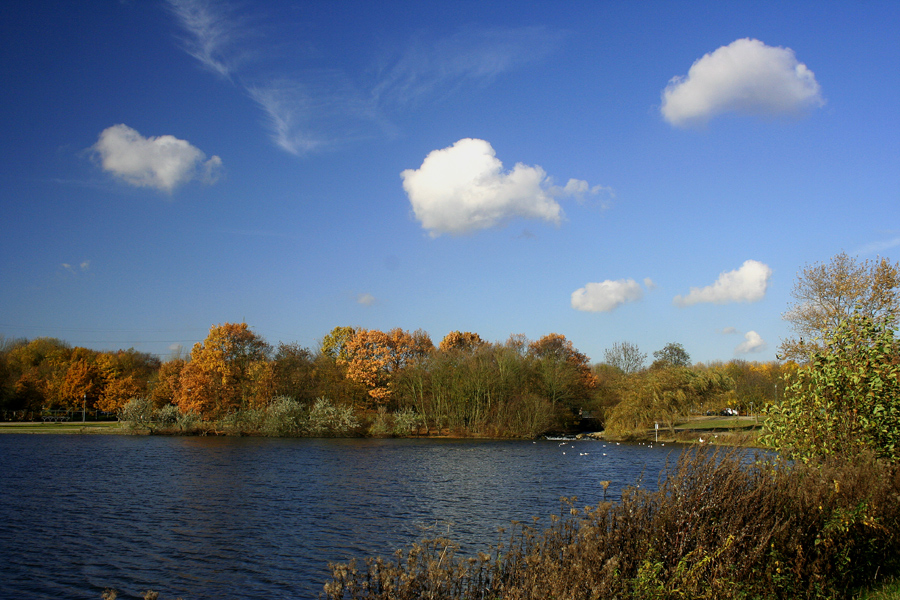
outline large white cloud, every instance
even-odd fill
[[[222,165],[221,159],[216,155],[206,161],[206,155],[188,142],[169,135],[145,138],[135,130],[123,124],[117,124],[102,131],[97,142],[92,148],[99,157],[102,168],[132,185],[140,187],[152,187],[169,193],[177,186],[194,179],[212,183],[218,178]]]
[[[703,124],[715,116],[728,112],[744,114],[773,116],[796,114],[824,104],[814,73],[796,59],[794,52],[788,48],[766,46],[762,41],[747,38],[737,40],[702,57],[692,65],[687,75],[673,78],[662,93],[661,115],[672,125],[683,127]]]
[[[714,284],[701,288],[692,287],[688,296],[676,296],[673,301],[675,305],[686,306],[701,303],[708,303],[723,304],[735,302],[755,302],[761,300],[765,295],[772,269],[762,262],[747,259],[739,269],[721,273],[719,277]]]
[[[744,335],[745,341],[738,345],[735,350],[736,355],[760,352],[766,349],[767,344],[756,331],[749,331]]]
[[[458,141],[449,147],[429,152],[419,169],[407,169],[402,172],[403,186],[409,198],[416,218],[433,238],[443,234],[462,234],[502,225],[512,218],[518,217],[542,220],[559,225],[563,217],[563,211],[555,198],[562,196],[581,196],[586,193],[597,194],[603,189],[599,186],[591,187],[584,181],[570,180],[565,187],[554,186],[542,167],[517,163],[511,171],[505,171],[492,146],[486,140],[466,138]]]
[[[573,292],[571,296],[571,304],[573,308],[587,312],[610,312],[625,303],[640,300],[643,296],[643,289],[634,279],[622,279],[620,280],[607,280],[597,283],[589,283]],[[651,290],[654,284],[647,278],[645,283]]]

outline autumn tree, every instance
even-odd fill
[[[861,261],[842,252],[826,263],[817,263],[805,266],[798,274],[791,292],[793,302],[783,317],[790,324],[795,336],[782,341],[779,358],[807,362],[815,353],[824,350],[824,340],[834,332],[842,321],[853,315],[855,311],[876,321],[882,321],[891,316],[900,316],[900,263],[891,264],[887,258]]]
[[[378,405],[386,404],[391,398],[393,376],[403,369],[414,364],[425,357],[435,349],[428,334],[421,330],[411,333],[396,327],[389,332],[377,330],[359,329],[345,345],[347,358],[338,358],[338,363],[346,366],[348,378],[364,385],[372,401]]]
[[[487,343],[476,333],[470,332],[450,331],[441,341],[438,348],[442,352],[456,351],[471,352]]]
[[[195,344],[191,353],[191,360],[181,372],[176,404],[185,412],[194,412],[206,417],[216,416],[255,404],[262,404],[268,399],[257,394],[255,388],[256,380],[269,358],[270,346],[244,323],[236,324],[226,323],[212,326],[204,342]]]
[[[573,412],[589,401],[593,390],[597,385],[597,380],[591,370],[588,357],[577,350],[572,343],[561,334],[551,333],[529,344],[528,349],[528,356],[536,361],[536,370],[545,397],[554,405],[563,404]]]
[[[605,350],[604,355],[605,363],[620,370],[627,375],[638,372],[643,369],[647,356],[646,354],[641,352],[636,344],[625,341],[613,343],[612,348]]]
[[[185,360],[178,358],[174,358],[162,363],[151,383],[150,390],[150,398],[153,404],[157,408],[161,408],[166,405],[175,403],[176,395],[180,388],[180,379],[181,373],[186,364]]]

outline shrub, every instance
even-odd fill
[[[350,434],[359,424],[350,407],[333,405],[328,399],[318,398],[310,410],[305,429],[308,434],[314,436],[341,436]]]
[[[177,406],[170,404],[166,404],[166,405],[154,411],[154,417],[162,426],[171,426],[176,423],[180,415],[180,411]]]
[[[270,402],[266,409],[261,432],[271,436],[294,436],[302,434],[306,421],[306,410],[302,404],[294,399],[286,396],[279,396]]]
[[[131,427],[135,427],[146,426],[150,424],[154,409],[152,402],[147,398],[141,397],[130,399],[119,411],[119,420],[125,422]]]

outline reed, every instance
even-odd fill
[[[576,498],[563,499],[559,514],[552,515],[548,528],[515,523],[505,542],[478,556],[459,556],[458,546],[446,538],[428,539],[396,554],[392,560],[377,558],[331,565],[331,578],[322,591],[327,599],[545,599],[740,599],[849,598],[861,589],[900,572],[900,468],[868,456],[804,466],[756,459],[739,450],[698,449],[686,452],[661,477],[657,491],[651,492],[636,486],[624,492],[621,502],[579,506]]]

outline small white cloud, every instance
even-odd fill
[[[766,349],[767,344],[756,331],[749,331],[744,335],[745,341],[738,345],[735,350],[736,355],[761,352]]]
[[[624,279],[620,280],[607,280],[597,283],[589,283],[571,294],[571,306],[577,310],[589,312],[610,312],[625,303],[640,300],[643,296],[643,289],[634,279]]]
[[[87,261],[84,261],[79,265],[82,271],[86,271],[89,269],[90,265],[90,261],[85,260]]]
[[[171,193],[175,187],[194,179],[213,184],[217,180],[222,167],[222,161],[217,155],[207,160],[203,152],[186,141],[167,135],[145,138],[135,130],[122,123],[105,129],[92,149],[99,156],[101,167],[106,171],[137,187],[151,187]]]
[[[900,237],[895,237],[893,239],[870,243],[863,246],[857,250],[854,254],[861,255],[878,254],[887,250],[900,246]]]
[[[721,334],[728,335],[732,335],[737,334],[740,332],[734,327],[726,327],[721,330]]]
[[[720,114],[731,112],[742,114],[772,116],[799,114],[808,109],[824,105],[819,86],[812,71],[797,60],[793,51],[788,48],[766,46],[762,41],[747,38],[737,40],[702,57],[691,66],[687,76],[673,78],[663,92],[661,111],[666,121],[675,126],[686,127],[704,124]]]
[[[685,297],[678,295],[673,299],[673,303],[679,306],[687,306],[699,303],[706,303],[723,304],[735,302],[755,302],[761,300],[765,295],[769,279],[772,273],[772,269],[763,263],[753,260],[746,260],[739,269],[721,273],[719,277],[714,284],[703,288],[692,287],[690,293]]]
[[[364,293],[358,295],[356,300],[358,304],[365,306],[369,306],[373,305],[376,301],[375,297],[368,293]]]
[[[644,286],[648,289],[646,290],[651,291],[657,288],[655,281],[654,283],[651,278],[646,278],[643,280]]]
[[[484,140],[467,138],[458,141],[449,147],[429,152],[419,169],[407,169],[402,172],[403,186],[410,200],[416,218],[433,238],[445,233],[457,235],[502,225],[516,217],[542,220],[559,225],[563,217],[563,211],[554,196],[570,194],[564,191],[590,190],[586,182],[572,182],[564,188],[554,187],[541,166],[528,166],[518,162],[511,171],[504,171],[502,162],[497,158],[491,144]]]

